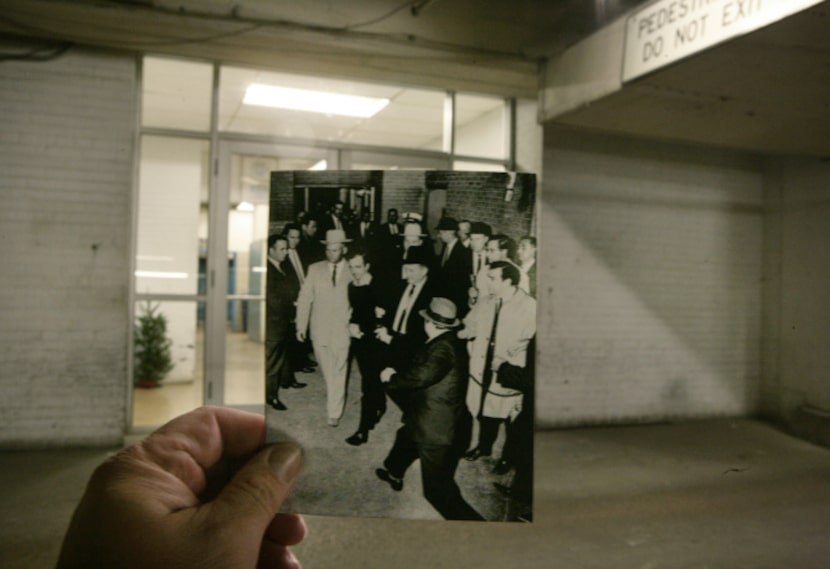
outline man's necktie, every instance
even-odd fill
[[[441,264],[442,267],[444,267],[449,258],[450,250],[449,245],[445,244]]]
[[[332,265],[332,282],[335,287],[336,285],[337,269],[337,265],[336,263]]]
[[[493,371],[492,368],[492,363],[494,356],[499,317],[500,312],[502,305],[502,300],[499,298],[496,303],[495,312],[487,349],[485,359],[485,365],[482,376],[482,391],[479,409],[477,416],[482,417],[483,415],[484,403],[487,393],[492,382]]]
[[[415,284],[411,284],[407,293],[403,297],[403,309],[400,314],[400,317],[393,327],[393,330],[401,334],[405,333],[406,323],[407,317],[411,307],[412,298],[415,290]]]

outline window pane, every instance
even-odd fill
[[[282,137],[419,149],[442,150],[444,92],[319,78],[222,66],[220,81],[220,109],[219,130]],[[317,111],[290,109],[243,103],[247,90],[252,84],[298,90],[383,99],[389,100],[388,104],[374,115],[366,118],[336,114],[344,109],[346,103],[338,103]],[[302,99],[305,104],[313,95],[307,94]]]
[[[228,302],[228,317],[229,323],[226,333],[225,405],[264,404],[265,398],[265,346],[264,342],[265,300],[233,300]],[[255,273],[261,276],[264,291],[264,273]]]
[[[502,159],[506,157],[505,101],[501,98],[458,94],[456,98],[455,127],[455,153],[460,155]]]
[[[197,294],[200,290],[200,276],[204,271],[204,245],[207,234],[207,195],[209,143],[205,141],[149,136],[142,136],[140,173],[136,267],[136,293]]]
[[[212,83],[212,65],[157,57],[145,57],[143,61],[142,122],[143,126],[208,132],[210,125],[210,118]]]
[[[133,426],[153,426],[160,425],[181,414],[201,406],[203,401],[203,367],[204,339],[203,327],[204,303],[190,302],[159,302],[151,301],[149,306],[153,307],[153,313],[164,317],[166,321],[166,337],[170,342],[170,355],[174,367],[166,374],[157,387],[139,386],[140,382],[146,385],[147,378],[141,377],[139,361],[141,350],[136,347],[136,363],[133,376],[136,384],[133,400]],[[140,325],[140,318],[147,313],[148,301],[138,301],[135,307],[136,322]]]

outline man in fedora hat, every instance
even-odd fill
[[[456,307],[451,300],[444,298],[433,298],[426,309],[419,310],[427,342],[416,351],[411,367],[401,372],[389,367],[381,371],[381,379],[390,393],[395,393],[407,401],[402,419],[403,424],[397,432],[393,446],[383,463],[384,467],[376,469],[376,475],[397,491],[402,490],[404,473],[414,461],[420,459],[424,496],[445,519],[472,520],[483,520],[482,516],[465,501],[454,477],[461,451],[466,443],[469,419],[464,404],[466,387],[467,361],[465,349],[453,331],[459,324]]]
[[[406,260],[416,255],[423,254],[422,258],[429,258],[428,266],[432,269],[434,260],[433,250],[428,240],[428,236],[423,230],[420,222],[410,220],[405,223],[403,231],[403,244],[402,263],[406,263]]]
[[[472,271],[472,254],[470,250],[464,247],[458,237],[458,222],[453,217],[443,217],[439,222],[437,228],[439,238],[443,245],[437,269],[437,279],[441,292],[458,307],[459,317],[463,318],[468,310],[468,292],[470,284],[469,276]]]
[[[391,294],[382,299],[379,308],[380,327],[375,330],[376,338],[390,347],[387,353],[387,362],[394,367],[398,366],[403,367],[407,365],[414,353],[425,341],[422,317],[419,312],[428,305],[436,293],[435,281],[430,275],[430,267],[432,260],[432,255],[424,249],[412,250],[402,266],[403,281],[390,287]]]
[[[328,424],[336,428],[344,410],[349,347],[350,346],[348,284],[351,280],[344,257],[348,240],[343,230],[331,229],[326,232],[325,246],[326,260],[311,264],[297,300],[297,340],[304,343],[309,329],[315,355],[326,383]]]

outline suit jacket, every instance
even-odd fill
[[[526,274],[522,270],[519,287],[535,299],[536,297],[536,290],[537,264],[535,261]]]
[[[337,272],[336,285],[332,283],[330,262],[320,261],[309,266],[305,282],[300,290],[297,302],[297,312],[296,331],[305,331],[310,327],[310,338],[316,346],[348,347],[350,340],[348,328],[349,318],[348,284],[351,280],[347,263],[341,258]]]
[[[318,224],[318,235],[325,237],[326,232],[332,229],[336,229],[334,218],[335,216],[331,214],[327,214],[320,217]],[[346,231],[347,229],[347,222],[343,219],[339,219],[343,230]]]
[[[428,307],[435,294],[435,283],[433,278],[428,275],[423,287],[411,307],[404,332],[400,333],[393,331],[393,326],[398,306],[409,285],[406,281],[401,281],[392,287],[393,294],[387,295],[381,306],[385,312],[381,322],[393,337],[390,347],[390,354],[392,367],[405,366],[410,362],[413,355],[426,341],[426,335],[423,324],[423,317],[420,316],[419,311]]]
[[[372,221],[368,222],[368,226],[365,231],[365,233],[361,236],[361,229],[363,222],[359,220],[354,226],[354,235],[355,239],[371,240],[378,236],[378,227],[376,223]]]
[[[404,371],[394,374],[387,386],[390,394],[406,402],[403,406],[405,428],[413,441],[420,444],[437,445],[453,445],[462,416],[465,412],[464,404],[467,382],[467,356],[463,343],[455,337],[455,331],[447,331],[429,341],[415,353],[411,367]]]
[[[297,247],[297,250],[304,268],[307,272],[309,266],[314,263],[325,259],[325,247],[318,241],[308,238],[303,235]]]
[[[459,317],[463,317],[468,312],[468,295],[470,284],[470,275],[472,271],[472,252],[463,246],[460,241],[456,241],[445,264],[441,267],[441,260],[443,256],[443,250],[437,264],[437,279],[440,284],[440,292],[455,303],[459,313]]]
[[[295,309],[294,302],[298,294],[299,286],[285,271],[285,265],[280,266],[284,272],[280,271],[268,260],[266,275],[266,341],[281,341],[291,337],[294,332],[294,323]]]
[[[381,225],[378,230],[379,237],[388,238],[392,238],[396,236],[402,235],[403,231],[403,226],[399,223],[391,224],[387,222]],[[392,228],[393,224],[397,229],[397,233],[395,234],[392,233]]]

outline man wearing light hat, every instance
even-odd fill
[[[311,264],[297,300],[297,340],[304,343],[309,328],[315,354],[326,384],[328,424],[333,427],[337,426],[342,415],[345,403],[345,393],[349,348],[350,344],[348,286],[351,279],[344,256],[348,241],[343,230],[333,229],[326,232],[325,246],[326,260]]]
[[[445,519],[472,520],[483,520],[482,516],[465,501],[454,478],[460,454],[465,445],[468,432],[469,416],[464,405],[467,371],[467,356],[463,345],[453,331],[460,323],[454,303],[446,298],[434,298],[425,309],[419,311],[427,341],[416,352],[411,366],[401,373],[390,367],[381,371],[381,378],[390,393],[405,401],[403,424],[397,432],[395,441],[381,468],[376,469],[376,475],[395,491],[402,490],[404,473],[414,461],[420,459],[424,496]]]

